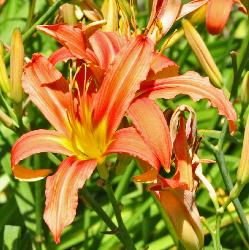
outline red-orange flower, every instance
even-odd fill
[[[204,78],[193,72],[189,72],[183,75],[178,76],[178,66],[165,56],[154,51],[154,45],[148,37],[141,35],[134,38],[124,38],[115,33],[102,32],[95,29],[99,26],[90,25],[86,27],[81,25],[72,26],[63,25],[39,26],[39,29],[58,40],[63,46],[51,56],[49,60],[38,54],[34,55],[31,62],[27,64],[24,71],[23,84],[24,91],[28,94],[33,103],[38,107],[55,130],[40,130],[32,131],[22,136],[15,144],[12,149],[11,162],[13,172],[17,179],[32,181],[43,178],[51,173],[51,169],[31,170],[19,165],[20,161],[33,154],[41,152],[50,152],[63,154],[69,156],[61,164],[55,174],[47,178],[46,191],[46,205],[44,218],[53,234],[55,241],[59,242],[61,233],[64,227],[72,222],[75,215],[77,203],[77,192],[91,175],[97,164],[103,162],[107,154],[114,153],[126,153],[141,159],[154,169],[159,169],[161,163],[167,172],[170,166],[171,146],[166,123],[157,123],[156,113],[163,118],[158,107],[151,99],[160,98],[172,98],[179,94],[188,94],[195,100],[202,98],[207,98],[213,106],[218,108],[220,114],[225,115],[230,123],[230,130],[235,131],[236,114],[231,104],[220,90],[214,87]],[[150,133],[159,133],[150,138],[149,146],[139,126],[121,129],[116,131],[127,110],[136,125],[136,117],[140,115],[138,111],[132,112],[132,103],[140,102],[149,103],[141,112],[154,111],[153,115],[145,117],[152,119],[155,115],[155,125],[158,129],[150,127],[150,120],[145,121],[141,126],[150,129]],[[56,62],[68,60],[76,60],[77,67],[75,75],[68,82],[55,67]],[[137,122],[141,122],[139,116]],[[161,145],[167,145],[166,149]]]
[[[156,159],[135,129],[129,128],[116,131],[141,82],[145,79],[149,69],[152,57],[153,44],[143,35],[129,41],[114,60],[102,80],[101,86],[98,90],[93,92],[94,78],[87,73],[88,68],[82,65],[85,70],[85,75],[80,71],[78,77],[83,77],[79,82],[71,79],[69,83],[49,61],[39,54],[33,55],[32,61],[26,65],[24,72],[23,85],[24,90],[56,130],[35,130],[23,135],[15,144],[12,149],[11,159],[12,171],[16,178],[29,181],[40,179],[51,173],[51,169],[33,170],[18,165],[20,161],[33,154],[43,152],[50,152],[63,154],[69,156],[61,164],[55,174],[47,178],[46,187],[46,206],[44,214],[44,218],[53,234],[55,241],[59,243],[61,232],[65,226],[71,223],[75,215],[77,203],[77,192],[91,175],[97,164],[103,162],[106,155],[114,152],[127,153],[148,161],[150,165],[155,165]]]
[[[238,0],[194,0],[184,5],[179,17],[181,17],[195,10],[201,6],[205,4],[207,4],[206,17],[206,26],[209,33],[215,35],[221,33],[224,28],[227,22],[234,4],[238,4],[239,8],[242,12],[247,13],[247,11],[244,5]]]

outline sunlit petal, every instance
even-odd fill
[[[59,71],[44,57],[38,54],[33,54],[32,61],[25,66],[23,78],[23,86],[24,90],[29,96],[33,103],[37,106],[47,119],[56,129],[60,131],[67,132],[66,128],[66,124],[67,118],[66,111],[68,108],[67,98],[68,90],[68,84]]]
[[[44,152],[50,152],[63,154],[68,155],[72,153],[63,146],[64,138],[61,133],[55,131],[43,130],[35,130],[25,134],[18,139],[12,148],[11,155],[11,164],[13,173],[16,178],[22,180],[33,181],[44,178],[52,171],[49,169],[34,170],[22,168],[19,164],[20,161],[34,154]]]
[[[109,69],[104,79],[101,87],[95,97],[94,114],[94,122],[98,124],[105,115],[107,119],[109,135],[111,135],[118,126],[122,118],[140,85],[141,81],[145,80],[149,70],[152,56],[153,44],[149,39],[143,36],[139,36],[133,39],[124,47],[116,58],[113,64]]]
[[[49,58],[49,62],[55,65],[56,64],[59,62],[63,61],[65,62],[69,60],[70,59],[75,59],[75,56],[71,53],[69,49],[65,47],[61,47],[61,48],[55,51]]]
[[[118,130],[115,134],[114,137],[113,141],[108,148],[106,152],[106,154],[113,153],[121,153],[128,154],[134,157],[136,157],[148,163],[149,165],[158,169],[160,165],[160,164],[156,156],[151,149],[146,143],[143,139],[138,133],[135,128],[129,127],[131,128],[126,128]]]
[[[60,242],[60,236],[63,229],[72,222],[75,216],[78,203],[78,189],[82,188],[85,182],[92,174],[97,164],[95,160],[80,161],[75,159],[74,157],[69,157],[62,162],[57,171],[54,175],[47,178],[46,185],[46,205],[44,215],[44,219],[51,231],[53,235],[55,242],[58,243]]]
[[[89,41],[94,52],[99,61],[99,65],[102,69],[107,70],[110,65],[114,60],[117,54],[125,43],[125,39],[122,38],[122,37],[115,33],[110,32],[106,32],[96,31],[89,39]]]
[[[181,6],[181,1],[179,0],[154,0],[153,3],[151,14],[147,27],[148,32],[149,30],[148,37],[149,37],[155,42],[159,40],[167,33],[174,23],[179,13]]]
[[[82,31],[79,27],[75,27],[70,25],[62,24],[57,24],[55,25],[41,25],[37,26],[37,29],[52,37],[62,44],[63,46],[67,47],[74,56],[81,59],[86,57],[86,53],[85,51],[86,47],[85,42],[83,36]]]
[[[151,146],[152,149],[157,156],[160,161],[161,165],[168,171],[170,170],[170,163],[172,147],[169,130],[165,119],[163,113],[157,105],[151,100],[147,98],[138,99],[129,107],[128,114],[131,118],[135,126],[144,139],[146,143]]]
[[[202,6],[206,4],[209,0],[193,0],[189,2],[185,4],[184,3],[177,18],[177,20],[193,12]]]
[[[175,97],[176,95],[181,94],[189,95],[195,102],[201,99],[208,99],[213,107],[217,107],[219,114],[226,116],[229,122],[231,132],[236,132],[236,127],[235,122],[237,118],[236,113],[231,103],[225,96],[222,90],[216,88],[212,86],[206,77],[201,77],[198,73],[194,72],[188,72],[183,75],[174,77],[167,78],[149,82],[145,82],[141,88],[141,93],[144,93],[145,96],[148,96],[153,99],[159,98],[163,98],[170,99]]]
[[[178,75],[179,67],[176,63],[168,58],[164,55],[160,53],[156,53],[155,51],[154,55],[150,70],[147,77],[147,80],[153,80],[158,79],[165,78]]]

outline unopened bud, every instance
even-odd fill
[[[24,51],[21,33],[19,29],[17,28],[13,31],[11,40],[10,61],[10,68],[11,94],[11,98],[17,103],[21,102],[23,93],[22,86],[22,76],[24,61]]]
[[[3,45],[0,41],[0,87],[3,92],[8,93],[10,89],[10,85],[8,76],[4,60],[4,50]]]
[[[203,23],[205,20],[206,14],[207,4],[206,4],[202,6],[193,12],[186,16],[188,17],[186,17],[193,25]]]
[[[222,76],[211,55],[203,40],[197,31],[192,25],[189,21],[183,19],[182,24],[184,30],[185,36],[194,53],[195,54],[203,69],[206,73],[210,79],[213,84],[214,85],[219,88],[222,86]]]
[[[65,3],[67,4],[63,4],[61,7],[63,18],[65,23],[70,24],[68,25],[73,25],[77,23],[77,21],[75,13],[75,6],[71,4]]]
[[[244,136],[242,151],[239,167],[237,173],[237,182],[232,190],[230,195],[231,199],[238,197],[241,191],[248,182],[249,184],[249,150],[248,152],[249,144],[249,115],[247,119],[246,126]]]
[[[249,104],[249,71],[247,71],[243,79],[241,89],[241,102],[244,104]]]
[[[180,189],[175,189],[167,188],[159,192],[159,200],[162,206],[170,219],[179,238],[184,247],[189,250],[198,250],[202,249],[204,242],[204,237],[202,227],[200,221],[200,217],[197,209],[195,205],[194,196],[191,191]]]
[[[117,31],[118,29],[118,7],[116,1],[117,0],[104,0],[102,7],[102,13],[104,17],[104,18],[107,22],[107,24],[101,29],[104,31],[108,31],[112,32],[113,31]]]
[[[103,18],[99,10],[99,9],[95,3],[91,0],[83,0],[85,1],[81,1],[80,6],[85,16],[90,20],[94,22],[97,21],[102,20]]]

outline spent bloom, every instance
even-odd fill
[[[196,155],[197,146],[196,133],[196,119],[195,112],[189,107],[183,105],[176,109],[174,113],[166,116],[165,118],[163,113],[155,103],[148,99],[137,99],[130,107],[128,112],[136,129],[139,131],[145,141],[157,157],[159,162],[158,166],[153,167],[141,162],[141,166],[144,171],[141,175],[134,177],[135,181],[150,183],[148,189],[155,194],[169,218],[179,238],[186,249],[201,249],[204,241],[204,237],[201,225],[199,214],[195,204],[195,192],[198,184],[198,180],[195,175],[195,169],[199,164]],[[189,114],[189,118],[186,120],[183,115],[186,110]],[[147,117],[152,117],[153,122],[149,122]],[[164,175],[168,173],[173,176],[169,178]],[[170,120],[168,128],[166,120]],[[168,164],[166,170],[164,167],[166,162]]]

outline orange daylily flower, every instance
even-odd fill
[[[32,181],[43,178],[51,173],[51,169],[31,170],[19,165],[20,161],[36,153],[47,152],[59,153],[69,156],[60,165],[56,173],[46,179],[46,206],[44,214],[44,218],[53,234],[56,243],[60,242],[60,235],[64,227],[73,221],[76,211],[78,190],[92,174],[97,164],[102,162],[109,153],[127,153],[147,161],[152,165],[156,165],[156,159],[135,129],[131,128],[122,129],[116,131],[141,82],[145,79],[149,69],[152,56],[153,45],[149,39],[143,36],[139,36],[134,39],[130,40],[115,59],[110,69],[106,74],[98,91],[93,93],[91,86],[94,82],[91,77],[87,78],[87,71],[82,82],[67,81],[46,58],[38,54],[34,54],[31,62],[25,66],[23,81],[23,87],[25,91],[55,129],[51,131],[42,129],[29,132],[18,139],[12,149],[11,162],[13,174],[18,179]]]
[[[247,9],[246,8],[241,1],[237,0],[194,0],[184,5],[184,6],[178,18],[180,18],[187,14],[191,13],[192,12],[198,8],[206,4],[207,4],[206,17],[206,26],[209,33],[215,35],[221,33],[227,22],[234,4],[238,4],[239,8],[242,12],[247,13]]]
[[[45,152],[59,153],[69,156],[61,164],[55,174],[47,178],[46,191],[46,205],[44,218],[53,234],[55,241],[59,242],[62,229],[74,220],[77,203],[77,192],[91,175],[98,163],[102,163],[107,155],[111,153],[124,153],[137,157],[145,162],[154,169],[160,169],[160,164],[169,172],[171,151],[171,145],[166,123],[156,123],[156,115],[161,112],[152,99],[159,98],[172,98],[179,94],[189,94],[195,101],[206,97],[213,106],[218,108],[220,114],[225,115],[229,121],[231,131],[235,131],[236,114],[231,104],[220,90],[212,86],[207,79],[193,72],[189,72],[183,75],[178,75],[178,66],[165,56],[154,51],[154,45],[150,39],[143,34],[134,38],[124,38],[115,33],[97,31],[97,26],[92,25],[85,27],[81,24],[74,26],[59,24],[60,25],[39,26],[38,29],[53,37],[61,43],[62,47],[51,56],[48,60],[39,54],[34,55],[31,62],[25,66],[23,81],[23,87],[33,103],[37,106],[55,129],[54,131],[46,130],[40,130],[32,131],[22,136],[15,144],[12,149],[11,160],[12,170],[16,178],[23,180],[34,181],[45,177],[51,173],[51,169],[31,170],[19,165],[20,161],[36,153]],[[133,102],[140,102],[150,103],[143,111],[149,110],[154,112],[157,129],[150,129],[150,133],[157,131],[157,136],[153,135],[147,142],[138,126],[116,130],[127,110],[134,123],[141,120],[138,111],[132,113]],[[66,61],[70,59],[76,60],[77,69],[74,77],[68,82],[59,71],[55,69],[55,64],[60,61]],[[148,124],[140,125],[150,128],[147,120]],[[167,148],[161,147],[167,144]]]
[[[189,71],[182,75],[178,75],[179,66],[161,53],[154,51],[150,69],[146,79],[140,86],[140,90],[137,92],[137,96],[146,96],[152,99],[161,98],[170,99],[179,94],[189,95],[195,101],[202,99],[208,99],[213,107],[217,107],[220,114],[225,116],[229,121],[231,133],[236,130],[235,122],[237,118],[235,111],[232,105],[223,93],[223,91],[212,86],[207,77],[201,77],[197,72]],[[130,38],[120,37],[117,33],[96,31],[88,37],[83,27],[77,26],[72,26],[61,24],[55,25],[38,26],[38,29],[54,38],[64,46],[51,56],[49,60],[54,64],[62,60],[75,59],[80,59],[87,63],[92,73],[101,85],[101,80],[106,73],[121,49],[128,42]]]

